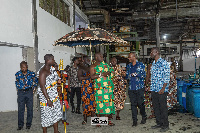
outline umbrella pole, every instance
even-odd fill
[[[89,40],[90,44],[90,49],[91,55],[91,63],[92,61],[92,51],[91,47],[92,48],[91,44],[91,40]]]

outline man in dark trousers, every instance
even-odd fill
[[[126,70],[127,70],[126,74],[126,78],[129,79],[129,89],[128,91],[131,104],[132,116],[133,121],[133,125],[131,126],[137,126],[137,106],[139,107],[140,111],[140,113],[142,116],[141,124],[145,124],[146,122],[147,117],[146,115],[144,103],[144,90],[145,92],[144,81],[146,76],[145,67],[143,63],[142,62],[138,62],[137,58],[136,53],[130,53],[128,57],[130,63],[127,65]]]
[[[152,96],[152,100],[153,108],[155,113],[156,119],[156,125],[151,127],[154,129],[159,128],[161,128],[160,131],[161,132],[167,132],[165,131],[169,130],[168,112],[167,103],[167,97],[169,84],[170,78],[170,66],[168,62],[160,57],[160,52],[159,48],[156,47],[151,49],[151,53],[150,54],[151,58],[155,59],[151,67],[151,85],[150,87]]]
[[[74,113],[81,114],[80,110],[81,100],[81,81],[79,81],[78,76],[78,71],[79,59],[78,57],[74,57],[72,60],[73,64],[69,69],[68,84],[69,82],[68,87],[68,89],[70,93],[70,101],[72,108],[72,113]],[[77,105],[76,112],[75,111],[74,100],[74,96],[76,92],[77,100]]]
[[[16,78],[15,84],[16,84],[17,91],[18,97],[18,129],[16,130],[20,130],[23,128],[24,124],[24,118],[25,104],[27,108],[27,114],[26,129],[30,129],[32,123],[33,113],[33,90],[35,90],[37,86],[38,82],[38,80],[34,72],[29,71],[28,68],[27,62],[23,61],[20,64],[20,68],[22,69],[15,74]]]

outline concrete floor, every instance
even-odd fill
[[[97,127],[91,125],[90,121],[90,117],[88,118],[88,122],[86,125],[82,125],[83,118],[81,114],[75,114],[71,113],[71,108],[68,112],[68,122],[71,124],[67,126],[67,133],[109,133],[113,132],[118,133],[156,133],[160,131],[157,129],[151,129],[151,126],[155,125],[155,118],[151,119],[147,119],[147,123],[143,125],[139,124],[141,120],[141,116],[139,114],[138,117],[138,126],[136,127],[132,127],[132,120],[129,99],[127,96],[125,107],[121,112],[120,115],[122,120],[117,120],[113,119],[115,126],[112,127],[108,126],[103,126],[99,128],[95,128]],[[24,128],[20,131],[17,131],[17,111],[11,112],[0,112],[0,133],[42,133],[42,128],[40,122],[40,112],[35,109],[33,119],[32,126],[30,130],[28,130]],[[199,120],[191,114],[187,113],[180,113],[176,112],[172,115],[169,115],[170,129],[167,133],[200,133],[200,120]],[[64,127],[62,123],[63,122],[59,122],[59,132],[64,133]],[[53,128],[52,126],[48,128],[48,133],[53,133]],[[146,110],[148,117],[151,113],[149,108],[147,108]],[[115,114],[113,117],[115,118]]]

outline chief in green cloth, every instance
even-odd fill
[[[91,66],[90,71],[92,80],[93,78],[94,80],[94,87],[95,95],[96,109],[96,113],[99,118],[100,114],[105,114],[106,118],[109,114],[115,114],[114,97],[113,93],[114,87],[114,85],[112,81],[112,77],[114,76],[114,71],[108,64],[103,61],[103,56],[101,53],[97,53],[96,52],[95,57],[96,62],[92,65]],[[108,125],[113,126],[114,124],[110,122],[109,121]]]

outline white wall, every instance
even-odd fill
[[[12,47],[0,46],[0,59],[1,63],[0,68],[1,72],[0,81],[1,86],[0,89],[1,93],[0,94],[0,111],[12,111],[17,110],[17,93],[15,85],[15,73],[20,70],[20,62],[23,60],[22,55],[22,49],[17,47]]]
[[[16,44],[22,45],[29,46],[33,47],[33,37],[31,31],[32,33],[32,24],[31,13],[32,15],[31,6],[32,6],[31,1],[33,0],[17,0],[17,3],[16,0],[1,0],[0,9],[0,19],[1,17],[0,26],[1,31],[0,34],[0,41],[13,43]]]
[[[16,0],[1,0],[0,9],[0,19],[1,17],[0,26],[0,41],[3,42],[7,42],[15,44],[33,47],[32,25],[32,5],[31,0],[18,0],[16,3]],[[23,60],[22,55],[22,49],[18,47],[12,47],[0,46],[0,59],[1,63],[0,67],[1,73],[0,82],[1,86],[0,91],[1,91],[0,96],[0,111],[10,111],[17,110],[17,93],[15,85],[15,73],[20,70],[19,63]]]
[[[81,29],[82,28],[88,29],[86,28],[88,28],[88,24],[87,24],[83,22],[76,22],[76,30],[78,30],[80,24]]]
[[[71,14],[70,12],[71,23],[70,21],[71,26],[69,26],[50,14],[41,8],[40,8],[38,2],[37,5],[37,13],[38,19],[37,17],[38,23],[38,43],[39,49],[38,47],[39,57],[38,55],[39,61],[40,63],[44,63],[44,55],[47,54],[53,54],[56,62],[59,64],[61,58],[62,59],[63,59],[64,66],[69,65],[70,63],[70,56],[74,55],[75,54],[75,50],[76,49],[62,46],[53,46],[54,42],[68,33],[73,31],[74,30],[73,23],[73,12],[72,3],[67,2],[69,3],[67,3],[70,7]],[[82,48],[77,48],[77,52],[81,52],[86,53],[84,49]]]
[[[195,71],[195,58],[193,57],[194,58],[183,59],[183,71]],[[200,63],[200,58],[197,58],[196,61],[196,69],[199,69]]]
[[[1,17],[0,26],[0,42],[6,42],[21,45],[28,46],[32,48],[34,47],[33,39],[32,26],[32,0],[17,0],[1,0],[0,9],[0,19]],[[38,47],[39,61],[44,64],[44,60],[43,58],[45,54],[49,53],[53,54],[58,64],[60,59],[64,59],[64,66],[70,64],[70,56],[75,54],[75,49],[71,48],[58,46],[56,47],[52,45],[55,41],[73,30],[73,13],[72,0],[64,0],[69,5],[70,15],[70,22],[71,26],[69,26],[48,13],[44,10],[39,7],[39,0],[37,0],[37,13],[38,43]],[[0,107],[0,111],[8,111],[17,110],[17,97],[15,83],[15,78],[14,74],[20,70],[19,64],[23,60],[22,55],[22,49],[18,47],[14,47],[0,46],[0,59],[1,63],[0,68],[1,72],[0,83],[1,85],[0,92],[1,90],[0,97],[1,102]],[[79,17],[82,16],[81,20],[88,20],[86,16],[80,11],[76,5],[76,13]],[[84,48],[77,48],[77,52],[86,53]]]

